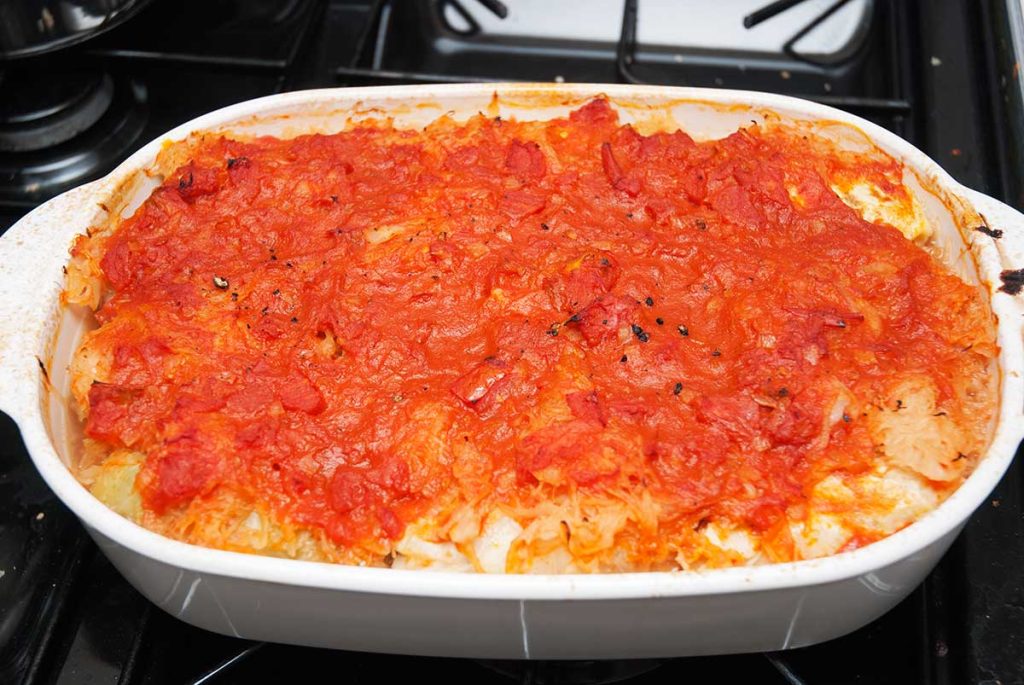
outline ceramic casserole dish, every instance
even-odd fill
[[[5,233],[0,247],[0,408],[17,422],[32,459],[49,486],[74,513],[121,573],[154,604],[180,619],[209,630],[244,638],[344,649],[458,657],[552,659],[641,658],[787,649],[821,642],[854,630],[895,606],[928,575],[975,509],[983,504],[1010,463],[1024,433],[1023,305],[1016,290],[1024,262],[1024,216],[994,199],[961,186],[921,152],[893,134],[848,113],[790,97],[742,91],[606,85],[475,84],[319,90],[282,94],[235,105],[190,121],[142,148],[106,177],[63,194],[36,209]],[[562,115],[598,94],[606,94],[624,122],[644,121],[682,128],[696,139],[719,138],[753,121],[804,122],[842,146],[874,145],[904,165],[904,181],[924,210],[949,267],[986,290],[998,322],[999,407],[992,443],[973,474],[941,506],[901,531],[861,549],[814,560],[706,571],[553,576],[479,575],[344,566],[257,556],[192,546],[157,535],[119,516],[94,498],[71,473],[77,427],[68,401],[69,361],[89,322],[83,312],[59,306],[71,239],[115,213],[130,215],[160,181],[155,159],[164,145],[200,130],[290,136],[314,132],[335,132],[364,117],[392,116],[398,126],[421,126],[449,111],[461,120],[478,112],[524,119],[545,119]]]

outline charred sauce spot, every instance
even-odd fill
[[[1017,269],[1015,270],[1005,270],[1001,272],[1000,277],[1003,285],[998,289],[1011,295],[1018,295],[1024,287],[1024,269]]]
[[[982,233],[989,236],[994,239],[1000,239],[1003,235],[1003,231],[1000,229],[993,229],[985,225],[978,225],[974,230]]]

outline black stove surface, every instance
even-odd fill
[[[791,56],[764,63],[745,57],[677,59],[632,41],[627,20],[620,45],[495,47],[480,35],[451,34],[437,19],[438,2],[278,0],[159,0],[119,28],[71,53],[0,68],[0,231],[47,197],[104,173],[145,142],[195,116],[238,101],[292,89],[364,84],[482,80],[628,81],[767,90],[805,96],[852,110],[909,139],[965,184],[1022,206],[1019,175],[1007,160],[1020,159],[1024,149],[1006,120],[1014,62],[1005,60],[1006,18],[1001,1],[923,2],[875,0],[871,29],[850,59],[825,67]],[[892,683],[1024,683],[1024,467],[1016,463],[928,580],[893,611],[853,634],[816,646],[779,653],[625,662],[491,662],[362,654],[249,642],[198,630],[154,608],[120,577],[37,476],[12,421],[0,415],[0,683],[209,683],[320,680],[328,673],[352,683],[379,682],[384,675],[411,672],[429,681],[555,683],[613,682]],[[9,85],[70,73],[26,105],[27,91]],[[23,134],[25,125],[45,128],[53,138],[47,149],[28,149],[39,137]],[[64,168],[64,175],[29,177],[33,167]],[[102,127],[105,117],[122,127],[114,135]]]

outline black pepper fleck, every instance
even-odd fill
[[[1003,235],[1003,231],[1000,229],[992,229],[985,225],[976,226],[974,230],[981,232],[995,239],[1000,239]]]
[[[645,300],[645,304],[649,307],[653,307],[654,303],[654,301],[652,297],[648,296]]]
[[[679,395],[681,393],[683,386],[681,382],[677,382],[674,386],[673,390],[673,394],[675,395]]]
[[[721,356],[721,351],[717,349],[714,349],[712,352],[712,356],[714,357],[718,357]]]
[[[785,397],[789,395],[789,391],[787,387],[783,387],[778,390],[778,393],[777,393],[779,397]]]
[[[664,325],[664,321],[662,318],[659,317],[655,319],[656,323],[658,326]]]
[[[631,324],[631,329],[634,334],[641,342],[645,343],[649,341],[649,337],[648,333],[643,330],[643,328],[636,324]]]
[[[688,328],[684,325],[680,325],[676,327],[678,331],[681,336],[688,336],[689,334]]]
[[[629,360],[628,359],[627,355],[623,354],[619,360],[620,363],[625,363]]]

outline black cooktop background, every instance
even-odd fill
[[[640,683],[723,682],[790,683],[1024,683],[1024,474],[1019,459],[928,580],[892,612],[851,635],[821,645],[782,653],[676,659],[642,666],[630,662],[509,665],[462,660],[385,656],[253,643],[198,630],[154,608],[120,577],[35,473],[14,423],[0,414],[0,683],[75,683],[272,682],[334,678],[351,683],[374,682],[406,671],[433,682],[579,682],[620,677],[654,667],[628,681]],[[472,78],[499,80],[549,79],[618,80],[613,53],[549,62],[495,56],[470,39],[454,57],[434,54],[423,11],[398,2],[381,29],[381,3],[304,0],[182,0],[164,1],[69,58],[144,82],[149,110],[137,147],[174,126],[207,111],[245,99],[299,88]],[[999,1],[913,2],[876,0],[877,18],[860,66],[821,71],[796,65],[788,78],[777,67],[741,68],[734,64],[672,66],[640,50],[633,74],[649,82],[751,88],[822,97],[862,97],[889,103],[848,106],[914,142],[961,182],[1020,206],[1019,171],[1007,162],[1022,155],[1007,123],[1004,96],[1016,84],[998,49],[1006,33]],[[6,229],[33,204],[0,203],[0,230]],[[39,65],[41,76],[52,62]]]

